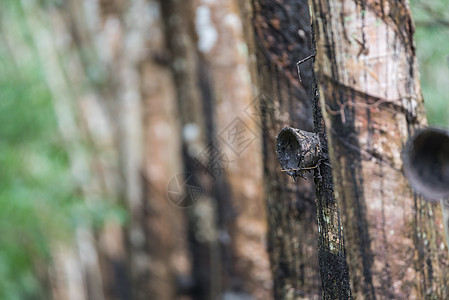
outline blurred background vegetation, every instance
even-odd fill
[[[124,211],[105,201],[87,206],[85,201],[80,201],[81,193],[77,191],[70,172],[68,157],[58,128],[51,97],[30,33],[19,1],[0,1],[0,234],[0,299],[50,299],[48,286],[41,286],[46,277],[44,273],[50,259],[50,248],[55,241],[64,241],[70,243],[73,235],[73,229],[80,225],[89,224],[100,226],[105,215],[118,214],[123,217]]]
[[[53,239],[67,237],[70,233],[69,228],[71,211],[69,203],[74,203],[77,194],[71,187],[67,156],[61,143],[49,91],[46,86],[37,57],[32,50],[30,36],[23,19],[19,4],[12,1],[2,1],[0,9],[1,14],[0,65],[0,243],[0,284],[0,299],[27,299],[33,295],[43,299],[46,295],[39,283],[36,265],[46,263],[49,258],[49,246]],[[4,42],[7,37],[5,32],[23,42],[20,48],[10,49],[11,43]],[[12,51],[18,51],[21,59],[17,62],[12,55]]]
[[[434,0],[430,1],[422,0],[411,0],[412,11],[416,27],[415,36],[415,40],[418,58],[420,66],[421,82],[426,107],[426,111],[429,123],[433,125],[447,127],[449,124],[449,33],[449,13],[447,0]]]
[[[1,1],[0,3],[0,216],[0,288],[0,299],[46,299],[48,290],[41,282],[39,272],[46,269],[38,267],[48,263],[50,259],[50,249],[54,241],[65,239],[69,240],[76,225],[81,223],[100,224],[105,215],[119,211],[118,207],[110,207],[106,204],[88,208],[83,201],[78,201],[80,196],[72,182],[68,159],[58,129],[50,94],[46,85],[40,64],[19,1]],[[449,126],[449,13],[446,0],[423,1],[411,0],[416,27],[415,39],[420,66],[421,80],[429,123],[434,125]],[[14,37],[14,40],[5,41],[9,37]]]

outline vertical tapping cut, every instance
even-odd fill
[[[301,130],[290,127],[284,127],[279,133],[277,137],[277,142],[276,149],[277,157],[281,166],[282,170],[295,179],[298,176],[305,178],[304,171],[310,171],[319,165],[321,149],[318,135],[314,133]]]
[[[449,131],[437,128],[428,128],[418,131],[407,143],[404,153],[404,166],[406,175],[412,187],[430,201],[438,201],[449,196]]]

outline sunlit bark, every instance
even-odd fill
[[[442,299],[447,298],[447,254],[440,208],[424,201],[412,192],[404,176],[401,155],[402,148],[408,136],[417,128],[426,125],[412,34],[414,30],[407,1],[356,1],[310,0],[313,16],[317,50],[315,59],[322,107],[330,140],[330,151],[337,199],[340,205],[345,233],[346,250],[353,292],[356,297],[370,299],[381,298],[414,299],[435,298]]]

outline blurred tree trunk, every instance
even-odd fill
[[[194,299],[213,299],[217,297],[253,297],[257,299],[270,299],[271,279],[264,241],[266,230],[264,205],[261,200],[260,147],[255,140],[256,125],[245,112],[252,100],[251,87],[241,23],[234,1],[211,2],[207,1],[161,1],[164,14],[173,70],[178,96],[178,104],[183,134],[183,156],[186,173],[194,175],[203,192],[197,203],[186,211],[189,219],[189,239],[193,255]],[[250,136],[244,135],[245,142],[240,145],[240,136],[232,135],[243,130]]]
[[[243,0],[239,2],[245,24],[247,40],[251,41],[249,50],[252,64],[252,79],[256,86],[254,93],[256,97],[253,105],[258,111],[257,120],[262,130],[264,181],[264,189],[268,220],[268,247],[274,284],[274,295],[275,299],[320,298],[321,288],[318,263],[316,213],[315,198],[312,181],[301,180],[295,182],[281,171],[276,155],[276,135],[284,126],[291,126],[309,131],[313,131],[312,104],[310,96],[312,92],[312,71],[311,63],[305,64],[302,74],[303,82],[299,81],[295,65],[297,61],[311,54],[310,21],[306,1],[268,1],[253,1],[251,5]]]
[[[198,165],[196,158],[200,152],[209,153],[208,146],[208,140],[209,133],[206,125],[207,119],[211,117],[206,115],[198,79],[198,56],[194,39],[193,17],[194,15],[192,1],[170,1],[161,1],[162,15],[165,22],[165,36],[170,55],[166,63],[171,67],[175,85],[177,101],[177,114],[180,120],[180,130],[182,134],[182,146],[183,180],[192,179],[190,184],[201,189],[201,197],[190,199],[192,203],[186,206],[185,214],[188,221],[188,241],[192,259],[192,286],[188,292],[195,299],[213,299],[219,295],[222,285],[222,263],[217,230],[217,205],[212,196],[212,179]]]
[[[71,165],[71,169],[76,186],[80,189],[80,194],[87,202],[92,201],[93,191],[99,188],[99,184],[89,167],[89,152],[79,145],[86,141],[86,136],[79,126],[78,121],[78,112],[74,105],[75,97],[67,92],[71,87],[71,82],[63,75],[66,71],[58,59],[61,49],[67,50],[62,47],[58,49],[55,41],[58,37],[66,35],[64,24],[58,14],[54,11],[45,17],[40,8],[28,3],[22,3],[22,5],[29,29],[33,36],[36,49],[43,66],[43,71],[47,79],[47,83],[52,94],[59,128],[62,136],[67,145],[67,150]],[[65,245],[57,244],[52,248],[54,263],[51,276],[53,296],[58,299],[86,298],[91,295],[103,299],[103,285],[99,261],[100,254],[92,238],[93,234],[89,225],[75,229],[77,233],[76,240]],[[76,250],[85,252],[81,257]],[[79,71],[72,68],[71,72],[75,73]],[[68,52],[68,56],[74,52]],[[49,28],[54,27],[54,31]],[[92,279],[87,282],[87,278]]]
[[[124,227],[115,217],[106,217],[102,228],[96,234],[89,224],[78,230],[76,242],[79,253],[62,250],[61,255],[55,254],[55,260],[66,273],[55,273],[55,297],[62,298],[78,297],[96,299],[146,299],[150,296],[159,299],[174,299],[178,294],[186,294],[196,299],[212,299],[218,297],[249,296],[259,299],[269,298],[271,280],[265,246],[266,223],[260,188],[260,148],[256,141],[247,147],[248,158],[235,153],[221,134],[238,116],[252,132],[257,125],[248,121],[252,96],[241,25],[232,2],[209,7],[204,2],[136,1],[67,1],[57,6],[36,7],[25,3],[28,18],[34,21],[30,26],[53,95],[62,133],[66,135],[70,154],[80,152],[83,158],[71,157],[74,174],[83,176],[78,183],[89,206],[101,206],[104,200],[125,207],[129,215],[128,227]],[[171,205],[167,196],[167,183],[184,172],[195,175],[195,186],[202,188],[200,201],[187,211]],[[211,145],[229,158],[227,167],[214,175],[198,166],[199,155]],[[201,22],[209,19],[218,31],[218,46],[237,44],[237,48],[216,48],[216,55],[207,55],[198,37],[203,29]],[[236,57],[230,69],[222,59],[233,60],[228,51]],[[206,168],[213,167],[214,161],[207,157]],[[241,74],[247,74],[247,81],[238,80]],[[178,152],[182,140],[182,155]],[[245,175],[251,169],[254,176]],[[85,255],[86,249],[94,256]],[[198,22],[195,32],[194,19]]]
[[[109,74],[107,82],[107,90],[103,90],[103,95],[111,100],[109,111],[111,120],[115,120],[116,144],[119,151],[120,175],[124,183],[123,189],[119,191],[119,196],[125,201],[131,217],[126,231],[127,261],[130,271],[130,294],[133,299],[147,299],[149,294],[158,299],[173,299],[177,291],[175,277],[186,276],[189,270],[188,257],[183,227],[184,221],[181,211],[169,203],[166,192],[167,182],[175,175],[181,171],[180,162],[178,123],[175,116],[176,102],[170,68],[163,62],[166,52],[163,25],[160,16],[160,7],[157,1],[100,1],[98,18],[90,21],[98,26],[91,29],[92,40],[98,41],[102,34],[106,38],[107,48],[98,44],[96,48],[100,60],[106,63],[106,69]],[[86,17],[89,8],[85,8]]]
[[[199,82],[204,104],[210,141],[219,152],[222,159],[211,160],[208,165],[209,174],[214,177],[212,186],[213,194],[217,201],[218,214],[217,220],[223,259],[223,297],[252,297],[256,299],[271,299],[271,276],[266,248],[266,220],[265,207],[262,197],[262,176],[261,145],[259,141],[260,129],[251,116],[258,109],[254,106],[248,62],[247,44],[243,32],[243,26],[239,15],[236,0],[226,0],[213,2],[201,0],[194,2],[195,13],[194,17],[199,61]],[[216,33],[215,37],[210,36],[211,31]]]
[[[186,220],[181,210],[168,202],[166,189],[167,183],[175,175],[182,171],[182,161],[180,147],[179,123],[177,119],[176,95],[171,70],[166,63],[167,48],[162,19],[154,16],[160,16],[160,7],[158,2],[151,1],[148,7],[152,9],[153,18],[141,32],[141,36],[144,41],[147,36],[147,41],[141,48],[148,47],[151,51],[138,68],[140,87],[143,103],[143,127],[145,131],[142,137],[144,143],[143,196],[143,205],[134,212],[141,218],[135,223],[143,225],[146,239],[140,251],[148,253],[153,263],[148,262],[149,270],[142,269],[134,288],[140,289],[135,295],[135,299],[148,299],[149,295],[159,299],[174,299],[182,287],[179,283],[190,276],[191,267],[186,237],[187,232],[185,228]],[[139,18],[146,18],[145,14],[141,16],[136,15],[135,22],[139,22]],[[136,265],[142,264],[136,259]]]
[[[188,276],[190,268],[185,238],[182,212],[168,202],[166,195],[167,184],[172,176],[180,172],[179,137],[175,109],[175,96],[170,68],[163,62],[166,52],[159,2],[143,1],[94,2],[65,1],[61,6],[36,7],[24,2],[24,7],[54,100],[61,131],[66,139],[75,177],[85,199],[92,209],[113,204],[126,207],[130,219],[127,228],[123,227],[113,214],[105,217],[104,226],[97,235],[88,226],[77,229],[76,242],[79,253],[72,259],[62,258],[74,252],[63,250],[55,253],[56,270],[66,271],[63,277],[59,271],[55,275],[55,297],[59,299],[85,298],[92,299],[148,299],[149,295],[161,299],[173,299],[177,291],[176,279]],[[89,144],[88,150],[80,145]]]
[[[448,297],[448,259],[444,241],[443,222],[440,208],[424,201],[411,190],[404,176],[401,155],[402,148],[407,138],[419,127],[426,125],[423,102],[419,81],[413,39],[413,24],[407,2],[395,1],[355,1],[309,0],[312,10],[316,41],[316,68],[322,106],[330,139],[331,160],[336,188],[336,195],[341,211],[345,231],[346,251],[354,297],[367,299],[384,298],[393,299],[444,299]]]

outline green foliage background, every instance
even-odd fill
[[[19,37],[22,41],[30,43],[29,35],[24,29],[17,6],[2,2],[0,6],[1,15],[0,64],[0,279],[0,299],[46,299],[45,287],[40,284],[38,271],[39,265],[44,265],[49,261],[51,240],[64,230],[66,223],[65,219],[68,213],[66,204],[72,200],[74,196],[70,187],[70,175],[68,171],[68,160],[59,136],[49,93],[42,76],[37,58],[28,49],[9,49],[5,33]],[[21,60],[17,61],[11,57],[11,51],[21,51]]]
[[[75,228],[82,226],[99,227],[107,217],[112,217],[120,222],[126,219],[123,210],[104,199],[88,206],[82,196],[71,175],[69,161],[64,142],[59,132],[51,95],[47,86],[40,62],[32,42],[31,31],[24,19],[20,2],[15,0],[1,0],[0,5],[0,280],[0,300],[33,299],[51,299],[48,278],[48,268],[51,262],[51,249],[57,246],[59,241],[70,245]]]
[[[412,11],[416,27],[415,38],[418,58],[420,65],[421,83],[426,106],[427,117],[430,124],[442,127],[449,127],[449,8],[447,0],[411,0]]]
[[[63,141],[59,135],[51,97],[45,82],[40,63],[31,43],[30,30],[26,26],[18,1],[0,1],[0,187],[0,299],[10,300],[21,299],[48,299],[49,287],[40,280],[46,277],[45,271],[50,260],[50,250],[57,241],[64,240],[69,243],[74,227],[99,222],[109,211],[110,207],[105,203],[96,208],[86,207],[71,179],[69,164]],[[449,11],[445,0],[423,1],[411,0],[416,26],[415,38],[420,65],[421,79],[429,123],[441,126],[449,126]],[[22,49],[8,49],[7,36],[14,36],[22,42]]]

